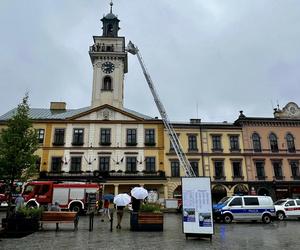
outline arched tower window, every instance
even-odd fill
[[[273,152],[278,152],[278,147],[277,136],[273,133],[272,132],[269,136],[269,140],[272,153]]]
[[[113,36],[113,25],[112,24],[108,24],[107,27],[107,35],[109,36]]]
[[[286,140],[287,144],[288,152],[295,152],[295,147],[294,138],[292,134],[288,133],[286,136]]]
[[[109,76],[105,76],[103,80],[103,83],[102,90],[107,91],[112,91],[112,78]]]
[[[261,144],[260,137],[258,133],[253,133],[252,138],[253,148],[254,152],[261,152]]]

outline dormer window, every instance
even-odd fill
[[[103,80],[103,84],[102,89],[104,91],[112,91],[112,78],[109,76],[105,76]]]

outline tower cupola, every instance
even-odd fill
[[[113,14],[112,9],[113,4],[111,1],[110,6],[110,13],[109,13],[102,18],[101,20],[103,24],[102,30],[103,28],[103,35],[101,36],[108,37],[118,37],[118,32],[120,28],[119,25],[120,20],[118,19],[116,15]]]

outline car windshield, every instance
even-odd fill
[[[227,199],[228,201],[229,197],[224,197],[216,204],[223,204]]]
[[[285,202],[287,201],[285,200],[279,200],[275,202],[274,205],[281,205]]]

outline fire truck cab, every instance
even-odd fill
[[[50,181],[34,181],[26,184],[23,192],[23,196],[27,206],[32,207],[38,207],[42,205],[47,205],[55,203],[53,202],[58,202],[61,209],[69,210],[78,212],[87,210],[87,200],[90,193],[95,193],[99,195],[102,185],[95,183],[73,182],[67,182],[57,183]]]

